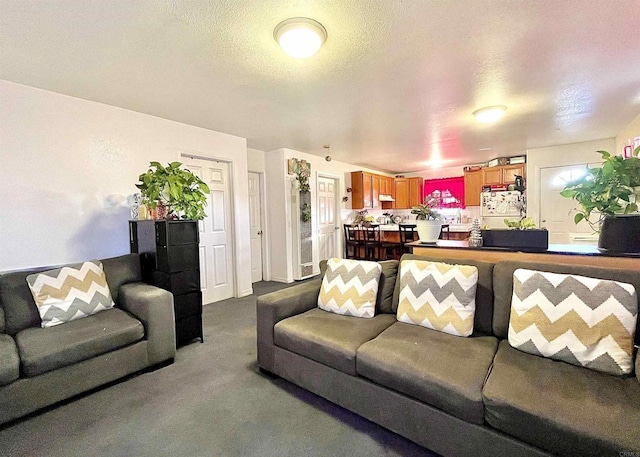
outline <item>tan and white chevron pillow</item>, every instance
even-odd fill
[[[475,309],[476,303],[475,299],[478,279],[478,271],[475,266],[463,265],[452,265],[444,263],[415,260],[406,260],[401,263],[400,272],[400,287],[399,302],[397,312],[397,320],[406,323],[415,324],[457,336],[470,336],[473,332]]]
[[[376,262],[333,258],[328,260],[327,267],[322,283],[318,300],[318,306],[322,309],[339,314],[368,318],[375,317],[375,307],[380,275],[382,270],[381,265]]]
[[[90,315],[113,307],[114,303],[108,286],[101,262],[93,260],[83,263],[30,275],[26,278],[37,306],[42,321],[41,326],[45,328],[54,326]]]
[[[633,368],[633,344],[638,311],[638,303],[635,288],[630,284],[575,275],[559,274],[518,268],[514,273],[513,292],[508,337],[511,346],[526,352],[617,375],[630,374]]]

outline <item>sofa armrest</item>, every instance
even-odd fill
[[[638,349],[636,355],[635,365],[636,375],[637,380],[640,382],[640,349]]]
[[[121,308],[135,316],[143,323],[148,344],[149,364],[153,365],[174,358],[176,351],[175,326],[173,295],[169,292],[157,287],[142,283],[130,283],[121,286],[119,292],[119,304]]]
[[[4,311],[0,306],[0,333],[3,333],[5,330],[5,320]]]
[[[258,365],[265,370],[274,372],[274,326],[280,321],[288,317],[305,312],[316,307],[322,279],[317,279],[258,297],[257,302],[257,345]]]

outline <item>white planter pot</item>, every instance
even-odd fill
[[[433,243],[437,241],[440,235],[441,230],[442,226],[442,222],[438,220],[417,220],[416,223],[419,240],[423,242]]]

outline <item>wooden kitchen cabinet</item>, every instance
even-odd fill
[[[423,196],[424,180],[421,176],[416,178],[409,178],[409,208],[420,204],[423,202]]]
[[[400,209],[408,209],[423,202],[423,198],[422,194],[424,181],[422,177],[417,177],[413,178],[395,178],[395,208]]]
[[[510,165],[482,168],[483,185],[486,186],[492,185],[511,184],[515,183],[515,176],[519,175],[524,178],[526,174],[526,164],[514,164]]]
[[[359,171],[351,173],[352,201],[352,209],[366,209],[379,208],[380,204],[379,200],[381,176],[366,172]]]
[[[515,176],[518,175],[524,178],[526,173],[526,164],[512,164],[514,165],[509,165],[501,167],[502,169],[502,178],[504,184],[513,184],[515,181]]]
[[[475,171],[468,171],[464,172],[464,183],[465,205],[468,206],[480,206],[480,195],[482,191],[483,181],[483,175],[482,170],[477,170]]]
[[[502,167],[488,167],[486,168],[482,168],[482,179],[483,185],[498,185],[503,184],[502,177]]]

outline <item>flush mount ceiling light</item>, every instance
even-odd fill
[[[325,28],[318,22],[312,19],[298,17],[288,19],[278,24],[274,30],[274,37],[284,51],[290,56],[298,59],[302,59],[310,57],[318,51],[327,38],[327,33]]]
[[[495,122],[502,118],[504,114],[508,107],[501,105],[495,105],[482,108],[473,112],[474,117],[480,122],[487,123]]]

